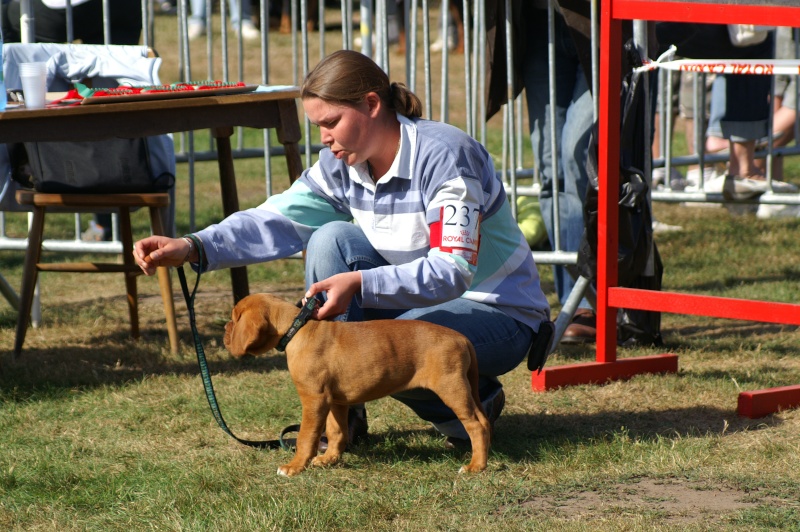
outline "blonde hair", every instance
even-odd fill
[[[331,54],[322,60],[306,77],[301,89],[301,99],[318,98],[327,102],[353,106],[361,102],[369,92],[375,92],[386,107],[409,118],[422,116],[422,104],[418,97],[402,83],[390,82],[385,72],[370,58],[358,52],[350,50],[341,50]]]

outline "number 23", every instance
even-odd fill
[[[477,228],[480,210],[476,206],[471,212],[469,207],[465,205],[460,206],[460,209],[454,205],[445,205],[445,216],[446,218],[445,225],[450,226],[470,227]],[[474,225],[471,219],[471,214],[474,215]]]

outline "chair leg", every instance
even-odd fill
[[[135,267],[135,265],[131,251],[133,248],[132,230],[130,218],[130,210],[126,207],[120,207],[119,211],[120,237],[122,245],[122,254],[123,262],[126,266]],[[125,277],[126,290],[131,324],[131,337],[135,339],[140,337],[139,329],[138,310],[137,277],[134,273],[126,272]]]
[[[169,267],[159,267],[157,270],[160,291],[164,308],[171,353],[177,353],[179,344],[174,303]],[[160,210],[157,208],[150,208],[151,227],[155,235],[165,235],[164,228]]]
[[[38,273],[38,265],[41,255],[41,249],[43,237],[45,211],[43,207],[33,207],[33,219],[28,236],[28,245],[25,258],[16,332],[14,348],[14,355],[20,355],[25,338],[31,312]]]

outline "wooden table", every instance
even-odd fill
[[[267,92],[253,92],[236,94],[118,102],[42,109],[38,110],[10,109],[0,114],[0,142],[65,141],[93,141],[116,137],[131,138],[203,129],[211,129],[217,147],[223,212],[226,217],[240,209],[230,141],[234,127],[275,128],[279,142],[283,143],[290,181],[295,180],[303,170],[299,148],[301,133],[296,100],[301,95],[298,87],[287,87]],[[234,303],[249,294],[249,288],[246,267],[231,268],[231,278]]]

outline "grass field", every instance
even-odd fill
[[[667,314],[662,318],[663,348],[619,349],[620,358],[670,352],[680,356],[677,375],[643,375],[602,386],[575,386],[544,393],[532,392],[529,372],[521,366],[502,378],[507,394],[506,410],[498,422],[487,472],[470,477],[456,473],[469,456],[444,449],[442,438],[399,403],[386,398],[368,405],[371,439],[346,454],[341,465],[328,469],[312,469],[293,479],[278,477],[274,471],[291,457],[287,451],[257,451],[238,444],[218,428],[209,410],[197,368],[185,306],[173,275],[182,349],[170,355],[156,279],[140,278],[142,339],[133,342],[127,335],[127,312],[121,275],[41,274],[43,326],[29,330],[22,357],[11,359],[16,314],[0,300],[0,530],[361,530],[365,531],[474,530],[800,530],[800,411],[787,411],[754,421],[736,416],[738,392],[800,383],[799,332],[792,326]],[[800,299],[800,252],[796,244],[800,220],[733,216],[720,206],[703,208],[661,203],[653,206],[658,219],[684,229],[656,236],[665,267],[664,290],[793,303]],[[228,271],[203,274],[195,309],[223,415],[237,436],[252,439],[276,438],[282,428],[300,420],[299,402],[281,354],[233,361],[222,347],[223,328],[232,308]],[[249,268],[251,291],[270,291],[293,300],[303,292],[302,262],[287,260]],[[214,162],[202,162],[197,167],[197,226],[213,223],[222,216]],[[236,161],[243,208],[259,203],[264,198],[263,161],[255,159]],[[23,253],[0,250],[0,269],[15,288],[21,283]],[[594,360],[594,348],[560,348],[549,358],[550,366]],[[177,70],[166,26],[159,26],[164,80]],[[189,231],[187,194],[180,183],[177,206],[179,233]],[[550,267],[541,266],[544,287],[557,313]],[[785,179],[800,185],[800,163],[788,159]],[[53,236],[65,233],[71,221],[58,219],[49,228]],[[286,53],[286,38],[277,35],[272,54]],[[140,237],[147,233],[144,217],[137,212],[135,224]],[[286,174],[278,157],[272,166],[278,181]],[[24,219],[12,219],[10,231],[24,231]],[[500,153],[495,128],[490,152]],[[188,172],[181,164],[179,182]]]

